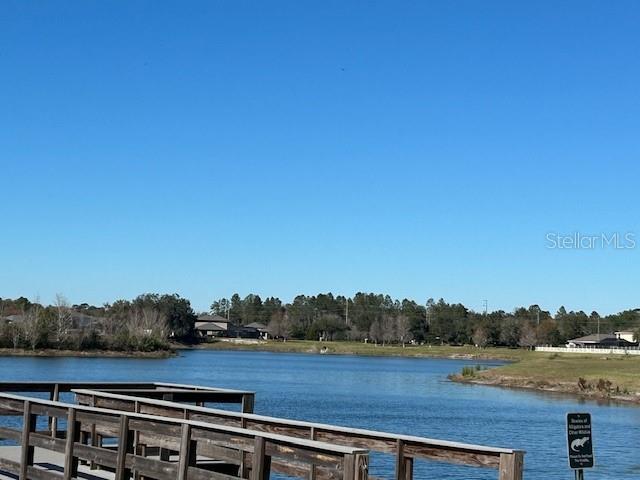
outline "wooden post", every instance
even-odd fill
[[[160,452],[159,453],[161,462],[162,461],[170,462],[171,451],[168,449],[164,448],[160,448]],[[162,395],[162,400],[170,402],[173,402],[174,396],[172,393],[166,393]]]
[[[265,445],[266,443],[264,437],[256,436],[254,443],[254,451],[252,461],[252,465],[251,480],[269,480],[270,470],[271,458],[265,455]]]
[[[49,418],[49,424],[52,438],[56,438],[57,434],[57,417],[54,416]],[[57,382],[54,386],[51,396],[51,401],[59,401],[59,385]]]
[[[355,463],[355,467],[356,469],[354,473],[356,480],[368,480],[368,454],[356,454]],[[406,458],[405,460],[410,462],[411,467],[406,470],[407,472],[411,472],[411,478],[413,474],[413,458]]]
[[[96,426],[93,422],[90,427],[90,445],[98,448],[99,444],[96,431]],[[90,463],[90,469],[93,470],[97,469],[96,462],[92,460]],[[95,395],[93,395],[90,402],[90,406],[95,407],[96,399]]]
[[[255,399],[253,398],[256,396],[252,393],[247,393],[242,395],[242,404],[241,408],[242,413],[253,413],[254,409],[254,403]]]
[[[404,450],[404,442],[399,438],[396,443],[397,444],[396,449],[396,480],[411,480],[413,476],[413,459],[409,457],[405,457]]]
[[[249,479],[248,455],[244,450],[240,450],[240,460],[241,462],[238,474],[239,477],[245,479]],[[247,422],[245,417],[242,417],[240,421],[240,427],[246,430],[247,426]]]
[[[68,413],[67,420],[66,442],[65,447],[64,474],[64,480],[70,480],[73,478],[77,477],[78,465],[78,459],[74,454],[74,443],[80,440],[80,424],[76,420],[76,411],[74,408],[70,408]]]
[[[499,480],[522,480],[523,470],[523,459],[524,455],[523,452],[515,451],[511,454],[506,454],[504,453],[500,455],[499,476]]]
[[[197,443],[191,440],[191,425],[187,424],[183,424],[182,426],[178,468],[178,480],[186,480],[188,473],[188,468],[191,466],[195,466],[197,462]]]
[[[343,465],[343,480],[356,480],[356,460],[355,455],[349,454],[344,456]]]
[[[122,415],[120,421],[119,439],[118,441],[117,458],[115,474],[115,480],[127,480],[131,473],[126,467],[126,457],[127,453],[132,453],[133,443],[133,433],[129,429],[129,417],[126,415]]]
[[[32,414],[31,413],[31,402],[27,400],[24,402],[23,421],[23,426],[21,444],[20,480],[27,480],[28,476],[28,468],[33,465],[34,457],[34,447],[29,445],[30,441],[30,433],[35,430],[37,416]]]
[[[316,478],[316,469],[314,464],[311,464],[309,470],[309,474],[308,479],[311,480],[315,480]],[[311,427],[310,430],[310,439],[315,441],[316,437],[316,431],[315,427]]]

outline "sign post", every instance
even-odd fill
[[[567,439],[569,467],[575,471],[575,476],[576,480],[584,480],[584,468],[593,468],[594,464],[594,459],[592,439],[591,415],[588,413],[567,413]]]

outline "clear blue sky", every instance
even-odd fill
[[[600,2],[356,2],[344,1],[71,2],[3,2],[0,8],[0,169],[1,176],[0,297],[28,296],[49,303],[61,291],[73,302],[101,303],[146,292],[178,292],[203,311],[217,297],[253,292],[289,300],[298,293],[375,291],[418,300],[441,297],[480,310],[484,298],[492,309],[537,303],[548,309],[597,309],[603,313],[639,306],[640,238],[640,3],[634,1]],[[636,233],[636,249],[549,249],[546,234]]]

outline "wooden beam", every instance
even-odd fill
[[[517,451],[511,454],[501,454],[500,458],[499,473],[499,480],[522,480],[523,472],[523,456],[524,452]]]
[[[76,411],[74,408],[70,408],[67,418],[66,445],[65,448],[64,473],[64,480],[70,480],[73,478],[77,477],[78,465],[78,459],[74,452],[74,444],[80,440],[80,427],[79,422],[76,421]]]
[[[255,395],[254,393],[247,393],[242,395],[241,411],[244,413],[253,413],[254,409]]]
[[[34,447],[30,445],[30,435],[35,429],[37,417],[31,413],[31,401],[25,399],[24,404],[21,453],[20,470],[20,480],[27,480],[28,468],[33,465],[34,455]]]
[[[191,440],[191,425],[187,424],[183,424],[182,430],[179,455],[178,470],[178,480],[185,480],[187,479],[189,467],[196,465],[197,457],[197,443]]]
[[[251,480],[268,480],[270,473],[270,457],[265,455],[266,445],[265,438],[261,436],[256,436],[254,442],[254,450],[252,460]]]
[[[132,446],[132,437],[129,428],[129,417],[126,415],[122,415],[120,421],[120,432],[118,440],[117,458],[116,463],[115,480],[125,480],[129,478],[130,474],[126,468],[126,457]]]

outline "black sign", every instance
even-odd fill
[[[594,465],[594,460],[592,439],[591,416],[589,413],[569,413],[567,416],[567,427],[568,455],[570,468],[577,469],[592,468]]]

